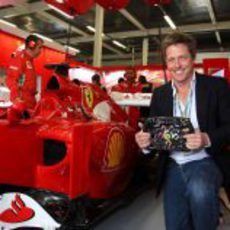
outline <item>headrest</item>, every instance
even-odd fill
[[[68,71],[70,67],[69,64],[65,63],[60,63],[62,64],[47,64],[46,63],[45,68],[54,70],[55,73],[64,77],[68,77]]]

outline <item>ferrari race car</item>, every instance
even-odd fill
[[[66,75],[58,71],[58,65],[49,66],[57,71],[49,79],[46,89],[36,107],[34,111],[29,113],[22,105],[13,105],[1,113],[0,126],[0,144],[1,148],[0,155],[0,229],[24,229],[28,228],[51,229],[90,229],[91,220],[96,221],[98,213],[109,210],[109,203],[118,204],[117,199],[124,194],[130,183],[138,157],[137,148],[134,139],[135,130],[127,124],[127,115],[109,96],[98,87],[90,84],[77,85],[67,79]]]

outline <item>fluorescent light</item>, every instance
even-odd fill
[[[49,7],[57,12],[70,19],[73,19],[75,17],[73,16],[72,16],[63,11],[56,7],[52,5],[48,4],[47,4]]]
[[[46,41],[53,42],[53,39],[47,37],[37,33],[33,33],[33,34],[42,39]]]
[[[165,20],[172,29],[175,30],[176,28],[176,26],[172,20],[168,15],[164,15],[164,18]]]
[[[221,44],[222,44],[221,38],[219,32],[217,31],[215,31],[216,38],[218,43]]]
[[[112,44],[118,45],[116,46],[120,47],[124,49],[127,49],[127,47],[121,43],[115,40],[111,41],[114,43]]]
[[[9,26],[16,28],[17,26],[14,24],[4,20],[0,19],[0,23],[2,23]]]
[[[89,25],[85,27],[90,31],[95,33],[96,32],[95,28]]]
[[[68,49],[66,50],[71,52],[69,53],[76,55],[74,54],[80,53],[80,50],[72,47],[70,46],[66,46],[65,44],[65,48]]]
[[[96,32],[95,28],[89,25],[85,27],[90,31],[94,33]],[[106,34],[102,33],[102,37],[106,36],[104,35]]]
[[[8,18],[15,17],[17,15],[13,14],[10,14],[3,17],[4,18]]]

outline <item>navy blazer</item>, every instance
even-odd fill
[[[224,146],[230,143],[230,88],[226,80],[222,78],[212,77],[203,75],[196,73],[196,99],[197,117],[199,125],[201,132],[205,132],[209,135],[211,143],[211,147],[207,148],[207,152],[215,159],[215,156],[220,153]],[[152,98],[150,106],[150,117],[155,116],[173,116],[173,92],[171,82],[170,82],[160,87],[155,89]],[[157,173],[157,192],[159,192],[163,182],[164,182],[164,177],[168,160],[169,153],[165,151],[159,153],[158,161],[157,166],[158,166]]]

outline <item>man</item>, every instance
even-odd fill
[[[137,86],[136,84],[137,90],[138,92],[145,93],[152,93],[153,89],[153,88],[151,83],[147,81],[146,77],[144,75],[140,75],[138,81]],[[143,120],[149,116],[150,108],[148,107],[142,106],[139,108],[140,114],[140,120]]]
[[[136,80],[136,71],[133,69],[127,69],[125,73],[124,74],[124,78],[126,81],[126,86],[127,84],[126,91],[128,93],[137,93],[138,91],[135,80]]]
[[[119,92],[124,93],[125,93],[127,89],[127,85],[124,78],[122,78],[122,77],[118,79],[118,84],[114,85],[111,89],[111,91]]]
[[[98,86],[100,87],[98,88],[101,88],[105,93],[107,91],[105,85],[104,87],[101,83],[101,76],[98,74],[94,74],[92,77],[92,83]]]
[[[196,43],[192,37],[186,34],[176,32],[167,36],[164,40],[162,45],[162,49],[166,66],[172,77],[172,81],[159,88],[155,89],[150,107],[150,116],[172,116],[189,117],[195,129],[195,133],[185,135],[186,146],[191,152],[167,151],[161,151],[158,158],[159,162],[158,178],[158,191],[164,183],[164,206],[166,230],[186,230],[190,229],[201,230],[207,229],[212,230],[216,230],[218,225],[219,209],[219,202],[218,191],[222,181],[222,177],[216,164],[215,157],[220,154],[223,147],[230,142],[230,92],[228,84],[225,80],[220,78],[210,77],[196,73],[193,68],[196,52]],[[136,140],[140,148],[145,152],[150,151],[150,134],[146,132],[141,131],[136,134]]]
[[[147,81],[146,77],[144,75],[140,75],[138,81],[137,86],[137,90],[138,92],[147,93],[152,93],[152,85],[151,83]]]
[[[25,41],[25,49],[17,49],[11,56],[11,58],[7,72],[6,84],[11,91],[10,96],[12,102],[15,103],[19,102],[23,102],[28,109],[33,109],[36,104],[36,98],[35,100],[36,90],[36,75],[34,66],[33,59],[39,56],[41,52],[41,49],[43,45],[43,40],[34,35],[29,35]]]

